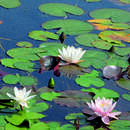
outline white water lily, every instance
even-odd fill
[[[16,102],[22,106],[24,106],[28,108],[28,100],[29,100],[36,96],[37,95],[29,96],[31,92],[31,90],[27,91],[26,90],[25,86],[23,89],[19,89],[16,87],[14,87],[14,92],[15,96],[12,95],[8,93],[7,94],[10,98],[16,100]]]
[[[69,63],[76,63],[74,64],[81,62],[81,60],[80,60],[83,55],[85,52],[86,51],[81,48],[76,48],[73,46],[69,46],[66,48],[63,47],[62,50],[58,49],[60,55],[59,56],[61,59]]]

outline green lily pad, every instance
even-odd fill
[[[128,67],[129,64],[127,60],[128,60],[128,57],[121,57],[117,55],[113,54],[110,54],[110,55],[109,59],[105,61],[107,65],[112,65],[119,66],[124,68]]]
[[[71,124],[67,124],[63,125],[60,129],[61,130],[75,130],[75,126],[74,126]]]
[[[127,100],[130,101],[130,93],[128,94],[123,94],[122,97]]]
[[[1,6],[5,8],[15,8],[20,6],[21,4],[19,0],[1,0],[0,2],[0,6]]]
[[[93,85],[97,87],[101,87],[104,86],[104,81],[99,78],[99,72],[95,70],[92,70],[94,71],[90,71],[92,72],[88,74],[86,72],[84,75],[80,75],[77,79],[76,77],[76,81],[75,79],[76,83],[84,87],[91,87],[89,86]]]
[[[61,49],[67,45],[64,45],[60,43],[52,42],[47,42],[49,43],[44,43],[40,44],[40,48],[44,50],[46,52],[44,53],[38,53],[38,55],[42,57],[43,56],[58,56],[58,52],[59,54],[58,49]]]
[[[54,20],[48,21],[42,24],[42,27],[48,30],[49,28],[49,30],[52,29],[59,29],[60,27],[60,30],[56,32],[59,34],[61,34],[63,31],[65,34],[72,35],[77,35],[87,33],[93,30],[93,26],[90,24],[86,22],[78,20],[70,19],[62,19],[64,20],[58,19],[59,20]]]
[[[5,116],[0,116],[0,128],[3,130],[5,130],[1,128],[6,126],[5,125],[8,123],[5,121]]]
[[[50,129],[47,123],[42,122],[38,122],[40,123],[33,124],[30,129],[30,130],[34,130],[38,129],[39,130],[43,130],[44,127],[44,130],[50,130]]]
[[[98,2],[102,0],[86,0],[84,1],[91,2]]]
[[[106,19],[111,18],[112,20],[112,22],[122,23],[120,22],[124,23],[122,22],[130,22],[130,13],[124,10],[111,8],[104,8],[106,9],[101,9],[95,10],[91,12],[90,11],[90,16],[96,19]]]
[[[55,16],[59,16],[64,17],[68,15],[65,13],[69,13],[75,15],[82,15],[84,12],[82,9],[76,6],[71,5],[62,3],[46,3],[48,4],[43,4],[39,6],[39,10],[44,13]]]
[[[17,84],[19,81],[20,85],[25,86],[29,86],[36,85],[37,84],[37,80],[33,77],[29,76],[21,76],[17,74],[18,75],[13,75],[9,74],[11,75],[6,75],[3,77],[3,81],[8,84]]]
[[[31,60],[39,60],[39,57],[35,54],[42,52],[44,52],[44,50],[40,48],[13,48],[15,49],[11,49],[7,51],[7,54],[12,57],[14,57],[18,59]]]
[[[128,0],[119,0],[122,2],[128,4],[130,4],[130,1]]]
[[[120,41],[123,40],[127,42],[130,42],[130,40],[129,36],[126,36],[128,35],[124,32],[118,31],[104,31],[100,33],[99,36],[101,39],[106,41],[111,42],[114,44],[112,45],[125,46],[127,45],[125,45]]]
[[[22,42],[18,42],[16,45],[20,47],[23,47],[28,48],[33,46],[32,43],[25,41],[20,41]]]
[[[96,34],[92,34],[88,33],[86,34],[87,33],[80,35],[75,38],[76,41],[80,44],[86,46],[92,47],[91,43],[97,40],[99,40],[98,35]]]
[[[2,129],[5,130],[6,129],[7,130],[27,130],[29,128],[23,127],[18,127],[13,125],[9,123],[8,123],[5,128],[5,129]]]
[[[124,48],[116,48],[115,46],[114,51],[115,53],[121,56],[124,56],[130,54],[130,47]]]
[[[112,47],[112,44],[108,42],[102,40],[98,40],[91,43],[94,47],[101,49],[108,50]]]
[[[7,75],[3,77],[3,81],[8,84],[16,84],[20,81],[19,80],[16,75],[12,75],[11,74]]]
[[[61,95],[62,94],[58,93],[51,91],[53,92],[49,92],[43,93],[39,96],[43,99],[49,101],[51,101]]]
[[[81,130],[94,130],[94,127],[92,126],[84,126],[79,129]]]
[[[126,120],[114,120],[116,121],[112,121],[110,122],[110,126],[107,127],[110,128],[112,130],[129,130],[130,128],[130,121]]]
[[[107,64],[105,62],[108,57],[107,53],[101,51],[91,50],[87,50],[85,54],[83,56],[82,60],[84,60],[84,62],[82,62],[78,65],[85,67],[89,67],[91,65],[96,68],[102,68]]]
[[[103,88],[98,89],[94,88],[91,88],[87,89],[81,89],[81,91],[86,92],[90,92],[95,94],[96,95],[92,98],[97,99],[97,97],[103,98],[101,97],[110,98],[116,99],[119,98],[120,95],[116,92],[114,90]]]
[[[115,82],[120,86],[120,87],[125,89],[130,90],[130,80],[122,78],[119,80]]]
[[[51,32],[44,31],[40,30],[34,30],[36,31],[29,32],[28,35],[29,37],[35,40],[47,41],[47,38],[53,39],[57,39],[55,40],[59,39],[59,36],[58,35]]]

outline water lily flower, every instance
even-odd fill
[[[15,96],[12,95],[8,93],[7,94],[10,98],[16,100],[16,102],[22,106],[23,107],[24,106],[28,108],[28,100],[29,100],[36,96],[37,95],[29,96],[31,92],[31,90],[27,91],[26,90],[25,86],[23,89],[19,89],[16,87],[14,87],[14,92]]]
[[[80,60],[84,53],[85,53],[85,49],[83,52],[82,48],[76,48],[73,46],[69,46],[66,48],[63,47],[62,50],[58,49],[60,55],[59,56],[62,60],[68,62],[68,63],[72,63],[76,64],[82,61]]]
[[[91,108],[93,110],[96,115],[96,116],[100,116],[102,121],[106,124],[109,124],[110,120],[109,122],[109,117],[116,119],[119,119],[115,116],[118,115],[122,114],[120,113],[122,112],[112,112],[112,111],[116,105],[117,102],[113,103],[113,99],[105,99],[104,96],[101,100],[100,97],[99,97],[94,101],[96,102],[91,101],[91,103],[87,103],[90,109]]]

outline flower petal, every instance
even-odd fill
[[[101,118],[102,120],[105,124],[109,124],[110,121],[109,120],[108,116],[105,116]]]

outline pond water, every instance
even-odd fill
[[[77,93],[73,94],[69,97],[66,96],[62,98],[69,98],[65,102],[61,97],[58,101],[52,101],[48,99],[45,102],[49,105],[49,109],[46,109],[46,111],[41,111],[33,110],[33,112],[39,112],[42,114],[46,115],[46,117],[33,121],[30,119],[26,120],[31,122],[28,127],[25,122],[23,123],[20,119],[21,123],[14,123],[11,117],[8,118],[4,116],[1,118],[4,122],[0,127],[7,130],[16,129],[35,130],[35,128],[39,128],[38,130],[56,129],[60,129],[59,125],[54,128],[50,126],[41,127],[43,124],[36,127],[34,126],[39,120],[42,122],[59,122],[61,125],[66,124],[72,124],[67,120],[65,120],[65,116],[70,113],[81,113],[85,105],[79,105],[91,100],[85,99],[80,99],[80,97],[73,97],[77,95],[85,97],[81,89],[92,91],[96,96],[97,90],[100,97],[113,98],[114,101],[117,101],[116,110],[124,113],[128,112],[126,119],[122,116],[120,120],[125,120],[130,121],[130,103],[129,105],[130,97],[130,81],[127,77],[128,73],[125,74],[124,77],[116,81],[113,78],[109,79],[103,78],[102,69],[107,65],[114,65],[122,67],[124,71],[129,65],[128,60],[128,54],[130,54],[130,44],[129,46],[130,38],[130,14],[128,13],[130,10],[130,4],[129,0],[122,2],[119,0],[103,0],[96,2],[88,2],[84,0],[72,0],[68,1],[62,0],[54,0],[56,1],[48,0],[20,0],[21,5],[15,8],[8,8],[8,4],[11,0],[7,0],[7,7],[5,7],[0,0],[0,21],[2,21],[2,24],[0,24],[0,56],[1,62],[0,69],[6,73],[17,76],[9,80],[7,76],[6,81],[3,81],[4,76],[8,75],[2,75],[0,84],[1,86],[1,93],[6,95],[5,91],[13,94],[13,89],[15,86],[19,87],[24,86],[28,89],[32,89],[38,91],[38,89],[43,87],[48,86],[48,82],[50,78],[53,78],[55,83],[54,90],[44,90],[46,92],[54,91],[57,92],[69,90],[77,90]],[[50,42],[59,42],[54,44],[55,49],[51,48],[47,55],[56,56],[57,53],[52,53],[59,49],[58,48],[57,44],[61,44],[63,46],[58,38],[48,38],[47,41],[41,40],[38,39],[40,34],[34,34],[33,38],[29,37],[29,32],[36,30],[48,31],[59,35],[54,37],[59,37],[61,33],[57,33],[60,27],[50,27],[53,26],[58,26],[53,23],[46,25],[47,21],[58,20],[58,19],[67,20],[73,19],[82,21],[84,25],[77,24],[73,26],[73,21],[69,26],[70,28],[64,28],[61,32],[65,32],[66,38],[63,44],[83,48],[86,52],[85,56],[82,57],[87,61],[78,65],[85,67],[84,69],[76,67],[71,69],[67,68],[61,68],[61,71],[66,71],[68,73],[74,69],[74,73],[83,71],[84,70],[88,72],[87,66],[91,72],[87,73],[86,78],[90,78],[89,80],[81,81],[83,79],[78,76],[73,78],[68,77],[62,72],[59,78],[53,74],[53,70],[48,71],[44,71],[41,73],[38,72],[41,66],[39,59],[30,60],[30,59],[25,57],[29,55],[32,58],[34,54],[31,54],[31,52],[26,52],[19,50],[15,55],[15,51],[7,54],[8,50],[15,48],[21,48],[15,44],[19,43],[17,42],[26,41],[32,43],[33,47],[31,48],[39,48],[40,44]],[[54,16],[50,15],[54,8],[45,7],[47,8],[46,13],[39,10],[38,7],[42,4],[53,3],[63,3],[72,5],[76,7],[80,7],[84,12],[79,15],[77,10],[77,16],[72,13],[67,13],[67,16],[59,17],[55,14]],[[21,62],[28,62],[30,61],[35,64],[31,69],[34,69],[33,72],[25,71],[23,66],[27,64],[20,65]],[[28,83],[29,79],[26,81],[18,78],[21,76],[30,76],[33,80],[33,78],[37,79],[37,83],[34,82],[34,84]],[[79,119],[81,130],[92,130],[93,128],[86,127],[82,128],[82,126],[91,125],[89,121],[85,123]],[[75,125],[70,127],[61,128],[64,130],[69,130],[80,129]],[[130,129],[130,126],[126,126],[121,128],[110,126],[109,128],[114,130],[114,128],[125,130]],[[14,58],[20,59],[20,61],[4,61],[3,59],[7,58],[11,59]],[[2,107],[5,109],[4,115],[7,115],[6,111],[11,111],[15,108],[8,108]],[[87,33],[97,35],[93,37],[86,36],[86,38],[81,36],[85,34],[89,34]],[[99,91],[101,88],[105,88],[107,90],[114,90],[110,92],[102,92],[106,90]],[[43,47],[43,49],[40,53],[36,52],[37,54],[45,56]],[[9,99],[9,97],[1,95],[0,97],[2,99]],[[94,41],[101,40],[103,41],[102,45]],[[105,125],[101,125],[102,129],[108,129]],[[3,91],[2,88],[9,87],[8,90]],[[72,107],[76,102],[79,107]],[[39,102],[44,102],[38,98],[35,99]],[[100,10],[104,8],[104,11],[99,12],[95,10]],[[74,98],[75,103],[73,101],[71,105],[71,98]],[[114,46],[114,52],[109,50]],[[88,22],[88,20],[95,19],[94,23],[93,21]],[[11,82],[18,79],[18,82],[14,83]],[[94,93],[90,88],[95,88]],[[48,52],[49,47],[44,49]],[[102,18],[102,21],[98,21],[95,21]],[[62,11],[62,6],[58,9]],[[60,24],[60,20],[55,23]],[[15,114],[12,111],[10,114],[11,115]],[[34,95],[39,93],[32,92]],[[22,61],[21,59],[28,60],[26,61]],[[110,8],[106,11],[105,8]],[[25,81],[26,83],[32,85],[26,85]],[[91,83],[86,85],[89,81]],[[78,119],[76,117],[71,119]],[[118,10],[112,10],[114,9],[120,9]],[[79,28],[75,27],[79,25]],[[82,73],[82,75],[86,74],[86,73]],[[92,96],[91,99],[95,99]],[[15,119],[18,119],[17,115]],[[61,26],[63,27],[65,23]],[[85,25],[86,23],[90,25]],[[69,107],[66,106],[69,104]],[[69,9],[72,7],[68,7]],[[124,50],[120,49],[124,48]],[[72,32],[71,30],[72,25]],[[94,73],[91,75],[89,74]]]

